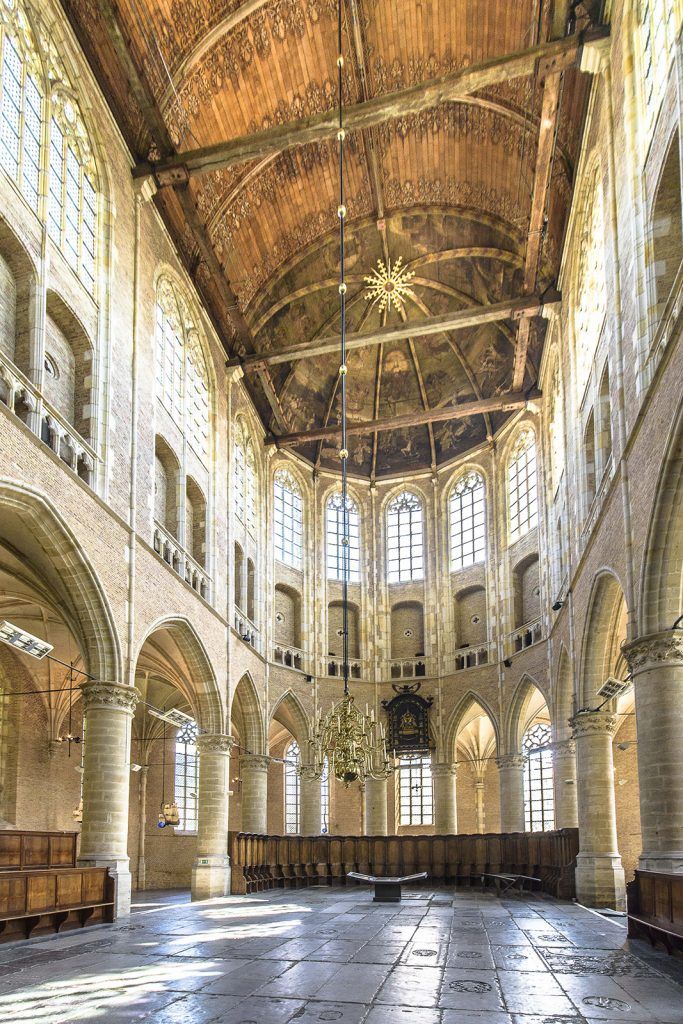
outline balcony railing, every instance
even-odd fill
[[[308,657],[306,653],[302,650],[289,645],[278,643],[273,643],[273,650],[272,659],[274,663],[302,671],[307,671]]]
[[[495,649],[491,649],[492,645],[487,642],[484,644],[459,648],[450,659],[451,663],[451,670],[457,672],[472,668],[490,664],[495,658]]]
[[[156,519],[154,525],[153,545],[154,549],[173,570],[194,590],[205,600],[210,600],[210,579],[203,568],[180,546],[178,542]]]
[[[0,353],[0,401],[23,422],[39,435],[41,440],[85,483],[92,487],[95,481],[95,470],[99,457],[94,449],[62,415],[43,398],[38,390],[14,365],[4,354]]]
[[[412,659],[390,659],[386,664],[386,677],[391,680],[399,679],[420,678],[428,676],[428,660],[425,656]]]
[[[343,659],[333,655],[329,655],[323,662],[323,672],[329,677],[343,677]],[[364,676],[362,660],[349,658],[349,674],[351,678],[360,679]]]
[[[589,509],[587,517],[582,530],[582,536],[585,538],[589,537],[594,527],[598,517],[614,474],[614,461],[612,453],[610,453],[597,491]]]
[[[505,649],[508,656],[518,653],[535,644],[543,639],[543,631],[542,620],[540,617],[521,626],[515,630],[507,634],[505,638]]]
[[[255,624],[236,606],[234,610],[234,627],[243,641],[259,652],[261,648],[261,640],[259,631]]]

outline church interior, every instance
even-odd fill
[[[31,0],[0,0],[0,1017],[30,1023],[152,1020],[158,1024],[395,1024],[588,1024],[600,1020],[683,1022],[683,0]]]

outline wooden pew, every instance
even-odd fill
[[[627,885],[627,895],[628,935],[632,938],[647,938],[653,946],[658,942],[662,944],[670,954],[675,950],[683,951],[683,874],[664,873],[636,870],[634,880]]]

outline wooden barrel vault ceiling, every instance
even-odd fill
[[[599,8],[553,0],[343,0],[347,137],[345,169],[348,215],[349,329],[355,337],[349,362],[350,469],[355,475],[377,477],[437,467],[490,438],[536,384],[549,304],[553,298],[591,77],[578,70],[584,33],[598,33]],[[320,467],[338,468],[335,428],[338,423],[338,292],[337,149],[334,131],[337,0],[62,0],[136,161],[135,177],[156,183],[155,201],[209,310],[231,360],[245,367],[247,384],[269,434]],[[405,302],[383,308],[368,293],[365,276],[398,260],[411,276]]]

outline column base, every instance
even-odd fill
[[[578,853],[575,874],[576,889],[578,902],[589,907],[599,909],[626,910],[625,876],[620,856],[583,854]]]
[[[674,873],[679,874],[683,873],[683,850],[675,850],[671,851],[656,852],[650,853],[643,851],[639,859],[638,868],[642,870],[667,873]]]
[[[111,875],[115,877],[116,881],[115,906],[115,918],[120,918],[130,915],[132,892],[132,877],[130,871],[129,858],[118,860],[111,860],[104,858],[81,858],[77,861],[79,865],[85,867],[107,867]]]
[[[226,896],[230,894],[231,875],[229,858],[226,854],[222,856],[213,856],[197,857],[192,867],[191,894],[191,900],[195,901]]]

